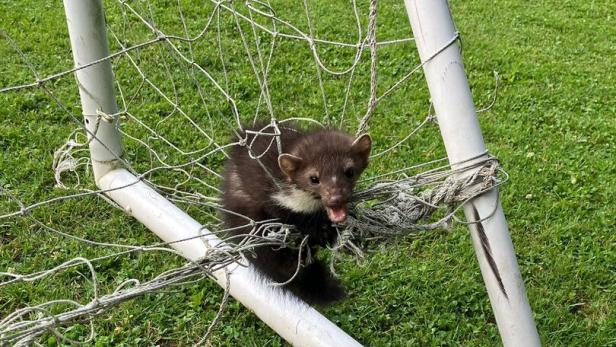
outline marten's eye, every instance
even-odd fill
[[[315,175],[311,175],[313,176],[310,176],[310,182],[315,185],[320,183],[320,182],[319,178]]]
[[[353,177],[355,173],[353,168],[347,168],[344,173],[346,177],[351,178]]]

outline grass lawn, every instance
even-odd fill
[[[616,346],[616,157],[616,39],[616,4],[611,1],[450,1],[450,6],[462,38],[464,62],[477,108],[487,106],[495,95],[493,71],[500,73],[497,103],[479,116],[486,143],[511,177],[501,195],[528,295],[544,346]],[[21,208],[14,197],[26,205],[95,188],[91,172],[79,167],[80,186],[64,189],[56,187],[52,167],[54,153],[79,125],[81,111],[74,78],[69,75],[44,84],[53,97],[36,88],[0,93],[0,270],[26,274],[51,268],[77,256],[92,258],[114,253],[118,249],[87,245],[60,235],[58,231],[96,241],[138,245],[151,245],[159,240],[137,222],[95,195],[40,206],[23,216],[1,218]],[[452,229],[417,234],[375,247],[359,265],[349,256],[336,266],[350,298],[321,312],[366,346],[436,345],[494,346],[501,343],[466,226],[456,224]],[[231,137],[227,124],[235,122],[233,107],[205,75],[194,71],[166,45],[159,42],[113,60],[120,106],[129,110],[123,125],[127,159],[139,173],[154,167],[187,163],[213,147],[206,136],[223,145]],[[369,54],[366,50],[356,68],[351,92],[345,100],[348,75],[336,76],[321,71],[322,85],[308,46],[303,40],[277,39],[267,77],[275,117],[306,117],[354,131],[365,111],[370,91]],[[224,291],[211,281],[200,281],[156,292],[124,304],[95,319],[94,346],[185,345],[198,341],[215,315]],[[191,46],[176,40],[177,49],[204,68],[234,100],[241,121],[270,117],[248,56],[258,69],[268,59],[273,36],[256,30],[223,9],[205,34]],[[13,40],[42,77],[72,68],[72,58],[61,1],[0,1],[0,28]],[[379,152],[392,146],[426,118],[430,103],[423,76],[419,72],[380,103],[369,128]],[[66,297],[84,303],[91,301],[93,287],[86,267],[80,267],[36,281],[0,286],[0,317],[4,317],[19,308]],[[215,9],[210,1],[126,1],[167,34],[197,36]],[[108,293],[128,277],[146,281],[167,269],[184,264],[181,258],[165,253],[131,253],[95,263],[100,293]],[[278,346],[286,343],[238,302],[232,300],[208,342],[214,346]],[[373,176],[445,156],[436,124],[429,124],[397,149],[373,162],[366,176]],[[343,2],[308,1],[313,35],[321,39],[357,43],[357,30],[351,4]],[[150,31],[118,1],[105,1],[112,52],[153,38]],[[419,63],[413,42],[382,46],[378,51],[379,95]],[[160,169],[147,177],[155,184],[215,197],[219,177],[193,164],[186,173]],[[382,41],[410,36],[410,29],[402,1],[379,1],[377,40]],[[0,88],[33,82],[33,73],[9,42],[0,35]],[[355,49],[316,43],[316,48],[326,68],[344,71],[353,61]],[[271,1],[276,14],[307,34],[310,30],[302,2]],[[198,220],[210,226],[217,222],[215,211],[192,205],[184,207]],[[219,153],[200,160],[202,165],[219,172],[224,158]],[[82,339],[87,333],[86,325],[76,325],[63,332],[70,338]],[[367,26],[368,2],[358,4],[363,33]],[[39,341],[49,347],[63,344],[50,334]],[[77,184],[74,173],[64,173],[65,184]],[[232,2],[241,14],[250,15],[244,3]],[[271,21],[252,13],[258,23],[272,28]],[[281,33],[294,32],[278,22]],[[181,25],[179,7],[187,25]],[[172,101],[185,113],[173,110]]]

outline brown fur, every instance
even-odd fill
[[[225,167],[222,201],[224,208],[258,221],[275,218],[284,223],[293,225],[301,235],[309,235],[308,243],[314,256],[320,246],[330,245],[336,240],[337,232],[329,218],[325,206],[345,206],[350,201],[355,183],[368,164],[371,142],[368,135],[355,139],[346,133],[332,129],[323,129],[302,131],[293,127],[280,125],[283,154],[279,156],[276,143],[270,143],[275,137],[248,135],[247,140],[254,155],[264,155],[259,159],[263,165],[282,187],[282,191],[257,161],[250,158],[247,147],[235,145]],[[310,304],[326,305],[344,297],[344,289],[322,262],[315,261],[309,264],[303,264],[298,276],[284,287]],[[298,250],[286,248],[281,249],[264,246],[255,249],[255,255],[249,259],[259,271],[276,282],[286,282],[297,270]],[[297,210],[291,209],[273,197],[277,194],[284,197],[294,188],[312,199],[299,201]],[[236,228],[247,224],[247,219],[231,213],[224,213],[224,221],[227,228]],[[236,229],[232,234],[237,236],[250,232],[250,227]],[[312,176],[318,177],[318,185],[311,181]],[[255,126],[252,130],[260,130],[264,126]],[[311,206],[303,210],[301,206]]]

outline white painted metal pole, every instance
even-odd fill
[[[404,0],[421,60],[425,63],[423,67],[449,160],[452,166],[476,157],[480,160],[486,159],[486,150],[463,66],[459,44],[455,42],[437,54],[456,34],[452,18],[446,0]],[[498,198],[498,190],[495,188],[490,192],[472,200],[464,206],[467,220],[474,221],[491,216],[487,219],[470,227],[473,243],[504,346],[519,347],[540,346],[540,342],[516,259],[506,220]]]
[[[250,267],[243,267],[233,264],[226,267],[230,272],[230,294],[248,308],[287,341],[295,346],[328,346],[332,347],[361,346],[360,344],[317,311],[279,288],[271,286]],[[195,261],[204,256],[209,248],[219,245],[222,241],[218,237],[206,230],[196,221],[136,177],[124,169],[118,169],[109,172],[99,180],[100,189],[110,190],[107,195],[166,242],[192,238],[194,239],[171,244],[172,247],[180,252],[188,259]],[[226,271],[222,269],[213,274],[218,284],[226,287]],[[195,237],[203,235],[201,239]]]
[[[206,255],[208,248],[221,244],[221,240],[203,228],[200,224],[125,169],[118,168],[118,159],[122,152],[122,139],[117,127],[117,118],[105,120],[98,111],[108,115],[117,113],[118,109],[114,95],[113,78],[110,61],[106,60],[76,72],[86,126],[95,137],[90,146],[93,167],[98,188],[107,191],[107,195],[166,242],[173,242],[178,240],[193,239],[170,244],[186,258],[194,261]],[[230,294],[252,311],[283,338],[295,346],[333,347],[360,346],[360,344],[317,311],[279,288],[271,286],[252,269],[233,264],[227,267],[230,272]],[[65,9],[73,53],[76,66],[83,66],[109,55],[102,5],[100,0],[64,0]],[[213,274],[218,284],[226,286],[226,273],[224,269]]]
[[[105,117],[100,115],[114,115],[118,112],[118,108],[115,97],[111,64],[110,60],[105,60],[79,70],[75,74],[79,90],[85,124],[89,132],[88,137],[93,138],[89,143],[95,180],[98,181],[104,174],[118,166],[118,159],[122,154],[122,139],[117,127],[118,117]],[[105,22],[101,0],[63,0],[74,61],[76,67],[84,66],[109,56]]]

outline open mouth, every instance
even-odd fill
[[[332,222],[336,223],[340,223],[346,220],[348,214],[347,207],[346,205],[342,205],[340,206],[326,206],[326,209],[328,217]]]

